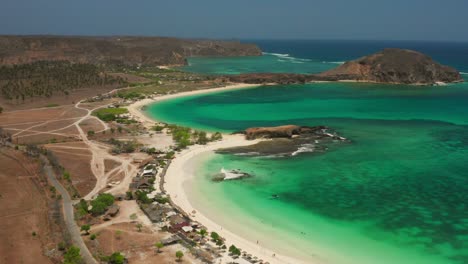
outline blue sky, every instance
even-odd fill
[[[172,36],[194,38],[235,38],[276,39],[358,39],[468,41],[468,0],[394,0],[390,1],[368,0],[198,0],[136,0],[0,0],[0,34],[118,35],[145,35]]]

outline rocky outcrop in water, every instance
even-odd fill
[[[262,56],[261,50],[255,44],[246,44],[235,41],[197,40],[157,37],[80,37],[58,36],[0,36],[0,65],[23,64],[39,61],[55,61],[59,60],[80,63],[115,65],[145,65],[149,66],[168,65],[185,65],[187,57],[200,56]]]
[[[247,140],[260,139],[271,139],[258,142],[257,144],[247,146],[216,150],[219,153],[226,153],[238,155],[253,156],[276,156],[280,157],[297,155],[301,153],[320,152],[326,151],[329,145],[336,143],[348,141],[345,138],[338,135],[325,126],[317,126],[313,127],[292,125],[274,127],[265,127],[249,128],[243,131],[237,132],[245,135]]]
[[[249,128],[244,131],[238,133],[245,134],[247,140],[251,140],[261,138],[290,138],[308,135],[320,135],[333,137],[333,134],[326,133],[327,127],[323,126],[317,126],[313,127],[292,125],[283,125],[285,126],[267,127],[259,127]]]

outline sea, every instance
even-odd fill
[[[318,152],[308,144],[289,156],[259,156],[248,154],[211,154],[201,158],[195,176],[188,186],[190,199],[198,210],[226,228],[259,243],[259,248],[266,248],[312,263],[345,264],[468,264],[468,82],[442,86],[418,86],[360,83],[317,83],[311,84],[266,86],[178,98],[148,105],[147,114],[159,120],[208,131],[234,132],[250,127],[293,124],[311,126],[324,125],[349,140],[327,144],[325,151]],[[408,48],[427,54],[437,61],[454,67],[468,80],[468,43],[383,41],[252,40],[243,41],[256,43],[265,53],[261,57],[190,58],[188,66],[182,67],[184,71],[211,74],[231,74],[261,72],[317,73],[337,66],[346,61],[370,54],[385,48]],[[238,169],[252,176],[238,180],[215,182],[211,179],[222,169]]]

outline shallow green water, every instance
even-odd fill
[[[249,236],[270,240],[274,237],[287,241],[286,247],[292,244],[304,254],[338,264],[415,263],[468,263],[468,88],[466,83],[444,87],[415,87],[387,85],[328,83],[297,86],[264,87],[170,100],[148,107],[148,113],[165,121],[210,130],[233,131],[253,126],[289,124],[314,125],[328,125],[352,142],[335,144],[324,154],[305,153],[291,158],[268,158],[226,155],[214,155],[201,168],[193,186],[193,195],[208,215],[230,208],[229,213],[241,222],[228,218],[218,220],[237,230],[245,229],[246,223],[253,228]],[[229,169],[239,168],[253,174],[253,178],[232,182],[213,183],[208,178],[223,167]],[[279,194],[280,200],[268,199],[273,194]],[[276,244],[271,240],[264,244]]]

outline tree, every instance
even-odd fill
[[[106,211],[107,207],[103,202],[97,201],[91,201],[91,206],[92,206],[91,210],[90,210],[93,215],[100,215],[102,214]]]
[[[240,255],[241,253],[240,248],[239,250],[236,246],[232,245],[229,247],[229,252],[234,255]]]
[[[94,136],[95,135],[95,131],[91,130],[90,129],[87,133],[88,136]]]
[[[220,238],[219,234],[215,232],[211,232],[211,239],[212,237],[213,241],[216,241],[220,239]]]
[[[224,244],[223,240],[219,239],[216,241],[216,245],[219,247],[223,246]]]
[[[94,240],[98,237],[97,236],[96,234],[93,234],[90,236],[90,240]]]
[[[202,237],[203,239],[208,233],[206,229],[201,229],[199,232],[199,233]]]
[[[99,194],[97,198],[90,202],[91,206],[92,206],[91,213],[93,213],[95,215],[99,215],[105,212],[107,208],[107,207],[111,206],[114,202],[114,196],[110,194],[104,193],[100,194]]]
[[[114,252],[109,258],[109,263],[112,264],[123,264],[125,260],[125,257],[119,252]]]
[[[198,136],[197,143],[203,145],[207,144],[209,142],[206,132],[202,131],[198,133]]]
[[[176,254],[176,257],[178,261],[182,261],[181,260],[184,255],[182,251],[178,251],[174,254]]]
[[[80,250],[79,248],[75,246],[71,246],[64,255],[64,259],[63,264],[79,264],[83,263],[83,260],[80,254]]]
[[[160,242],[156,242],[158,243],[155,243],[155,247],[157,248],[157,253],[160,253],[161,252],[161,248],[165,247],[164,246],[164,244]]]
[[[85,231],[88,236],[89,233],[89,229],[90,231],[91,226],[87,224],[81,226],[81,231]]]

